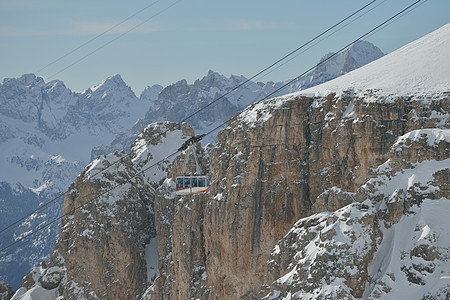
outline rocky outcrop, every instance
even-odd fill
[[[369,179],[377,174],[373,170],[394,155],[390,150],[400,136],[419,128],[448,126],[448,119],[438,112],[448,111],[450,102],[448,96],[430,101],[418,98],[396,97],[376,102],[369,101],[348,91],[339,96],[332,94],[325,97],[295,97],[288,101],[282,98],[276,99],[252,106],[236,117],[218,136],[218,145],[212,149],[209,156],[212,182],[209,197],[200,196],[179,198],[164,192],[167,202],[173,203],[164,234],[171,235],[171,241],[160,246],[168,250],[161,258],[160,265],[165,271],[165,280],[155,282],[158,298],[170,299],[180,295],[204,299],[231,299],[260,297],[260,287],[277,279],[268,270],[266,265],[275,244],[290,230],[297,220],[322,211],[336,211],[351,204],[357,210],[348,218],[355,218],[355,222],[371,224],[377,221],[376,214],[359,217],[357,211],[368,210],[367,204],[353,204],[359,196],[355,192]],[[348,274],[366,270],[366,276],[362,275],[347,286],[350,291],[370,280],[367,268],[377,248],[374,242],[382,238],[381,228],[370,227],[348,237],[355,241],[370,233],[372,237],[362,247],[366,254],[354,258],[349,247],[347,254],[349,258],[342,265],[352,262],[359,266],[352,269]],[[422,152],[448,158],[444,145],[438,150],[417,146],[416,151],[406,152],[415,157],[406,157],[410,164],[422,158]],[[201,270],[203,280],[197,280],[199,287],[192,285],[194,270]],[[336,233],[332,230],[320,234],[320,239],[332,238]],[[351,294],[355,297],[362,297],[363,290],[355,291]],[[304,235],[307,241],[313,238],[313,232]],[[398,168],[406,168],[409,163],[405,163]],[[191,257],[198,257],[197,262],[192,262]],[[320,225],[316,232],[322,232]],[[184,272],[179,271],[182,265]]]
[[[158,274],[156,247],[156,230],[154,220],[154,186],[158,186],[163,179],[172,160],[169,155],[177,150],[187,138],[194,134],[190,125],[166,122],[152,124],[148,126],[131,146],[130,154],[116,153],[100,157],[87,166],[67,192],[63,206],[62,228],[48,265],[41,265],[36,274],[31,274],[26,277],[19,294],[32,293],[39,289],[66,299],[133,299],[142,295]]]
[[[66,195],[61,234],[48,265],[40,268],[38,279],[24,284],[22,294],[37,288],[68,298],[98,298],[187,299],[249,299],[287,297],[294,294],[306,296],[319,294],[327,297],[356,298],[397,291],[392,278],[417,285],[428,285],[436,270],[446,272],[442,264],[447,258],[444,245],[435,245],[430,239],[420,238],[420,232],[430,234],[424,223],[411,233],[414,241],[405,247],[411,258],[407,261],[397,248],[393,250],[402,262],[389,273],[381,257],[391,250],[392,228],[402,228],[418,220],[402,221],[413,213],[419,214],[421,209],[436,209],[436,204],[443,205],[448,197],[448,118],[442,112],[449,109],[448,93],[434,99],[395,97],[374,102],[348,91],[340,95],[331,94],[325,97],[311,97],[303,96],[279,98],[254,105],[235,117],[226,129],[220,132],[217,145],[203,148],[198,144],[193,145],[202,170],[211,176],[211,186],[208,194],[176,196],[174,192],[175,177],[180,174],[196,172],[193,161],[187,150],[172,161],[164,157],[179,149],[184,140],[195,134],[191,127],[174,123],[155,124],[147,127],[133,145],[129,157],[119,153],[99,158],[86,168]],[[149,273],[149,261],[145,257],[146,249],[157,236],[158,272]],[[435,161],[433,172],[423,180],[416,180],[412,175],[423,170],[431,159]],[[445,286],[438,285],[436,290],[426,287],[431,296],[445,292]],[[144,173],[140,173],[162,159],[165,166]],[[394,189],[400,177],[407,182],[406,188]],[[108,166],[107,171],[96,174]]]
[[[258,111],[257,106],[249,110],[218,137],[220,142],[217,151],[211,154],[212,173],[215,178],[227,178],[219,182],[215,182],[211,190],[217,195],[222,193],[222,202],[212,201],[209,217],[211,232],[210,241],[231,256],[213,259],[211,269],[217,277],[212,282],[225,282],[218,295],[225,295],[229,290],[226,283],[230,279],[230,285],[238,284],[243,290],[235,289],[233,294],[243,296],[249,291],[258,292],[252,288],[258,280],[261,284],[265,279],[251,274],[263,274],[269,248],[288,231],[297,220],[318,211],[319,203],[312,210],[316,197],[334,186],[353,193],[371,174],[371,169],[379,165],[387,159],[388,149],[399,135],[422,126],[418,123],[408,121],[407,112],[412,111],[414,106],[421,106],[419,102],[397,99],[392,103],[368,103],[348,93],[339,98],[332,95],[319,99],[303,97],[287,102],[271,113],[271,118],[261,124],[245,123],[245,119],[256,113],[260,119],[270,112]],[[441,102],[432,104],[424,111],[425,115],[431,115],[433,110],[441,106]],[[335,210],[349,203],[341,200],[331,208]],[[230,257],[240,257],[242,262]],[[240,247],[229,248],[234,244]],[[232,279],[234,275],[240,280]]]
[[[13,296],[14,292],[10,286],[3,281],[0,281],[0,299],[3,300],[9,300]]]
[[[424,53],[448,53],[448,32],[445,28],[425,39],[402,49],[399,53],[341,79],[339,89],[330,91],[331,85],[254,104],[233,118],[218,135],[218,145],[201,148],[199,144],[192,145],[204,171],[209,174],[212,183],[207,194],[177,196],[174,190],[175,176],[185,173],[194,173],[191,151],[184,151],[172,162],[169,154],[185,149],[182,144],[193,132],[186,126],[170,123],[149,126],[132,146],[129,156],[114,154],[96,160],[83,172],[67,194],[63,209],[66,213],[61,234],[48,267],[42,267],[23,288],[27,294],[37,288],[66,298],[217,299],[329,298],[333,299],[422,298],[448,298],[450,236],[445,228],[450,226],[446,213],[450,209],[448,196],[450,126],[449,115],[448,68],[439,64],[425,64]],[[411,50],[418,51],[421,65],[428,65],[428,73],[415,70],[410,82],[392,81],[414,58]],[[156,265],[143,253],[155,248],[155,239],[157,243],[159,273],[148,271]],[[159,139],[162,125],[175,134],[175,140]],[[388,76],[389,82],[381,81],[374,70]],[[153,169],[156,161],[164,162],[161,168]],[[180,88],[190,89],[185,82],[179,82]],[[381,84],[379,91],[366,87]],[[403,91],[396,88],[402,83],[407,86]],[[395,70],[386,67],[397,65]]]
[[[447,228],[450,224],[448,219],[442,211],[449,207],[449,194],[445,190],[449,178],[438,174],[450,174],[450,157],[448,151],[450,144],[450,129],[414,130],[400,138],[391,148],[388,160],[375,170],[376,175],[354,193],[354,202],[336,211],[317,214],[299,221],[275,247],[268,263],[270,270],[276,279],[266,291],[264,299],[297,298],[368,299],[403,298],[447,299],[450,295],[447,273],[447,261],[450,256],[449,249]]]
[[[169,169],[169,176],[157,191],[155,202],[155,221],[158,238],[158,251],[160,276],[155,281],[151,299],[187,299],[200,297],[205,298],[209,293],[209,287],[205,284],[207,279],[206,262],[204,222],[204,210],[209,198],[209,194],[198,194],[180,198],[174,195],[175,177],[184,174],[195,174],[196,170],[195,159],[188,151],[184,151],[174,161]],[[203,174],[209,174],[209,154],[211,146],[203,148],[198,144],[194,145],[199,166]]]

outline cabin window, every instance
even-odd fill
[[[191,186],[190,179],[189,177],[185,177],[184,180],[184,188],[190,188]]]
[[[203,177],[199,177],[198,180],[198,187],[205,187],[205,178]]]
[[[183,188],[183,178],[177,178],[176,181],[176,188]]]
[[[197,187],[198,186],[197,183],[197,177],[192,177],[191,180],[192,187]]]

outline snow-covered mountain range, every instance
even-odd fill
[[[228,78],[210,70],[206,76],[189,85],[184,79],[166,87],[158,85],[148,86],[138,98],[119,75],[112,76],[95,86],[80,92],[71,91],[60,81],[45,82],[42,78],[29,74],[16,78],[6,78],[0,86],[0,193],[1,229],[33,210],[41,204],[63,194],[84,167],[98,156],[116,151],[128,151],[130,144],[149,123],[168,120],[178,122],[246,80],[243,76],[232,76]],[[32,236],[27,243],[20,243],[9,251],[8,257],[0,257],[0,278],[16,287],[20,284],[22,276],[36,263],[47,259],[60,228],[56,224]],[[197,133],[207,132],[253,102],[270,94],[284,84],[284,82],[250,82],[214,105],[188,120]],[[292,84],[278,94],[299,90],[332,79],[382,56],[382,52],[376,47],[367,42],[360,42]],[[50,205],[36,213],[16,227],[0,233],[0,245],[5,246],[60,214],[62,201],[62,196]],[[216,140],[211,134],[209,141]],[[17,266],[18,256],[22,262]]]
[[[192,148],[211,181],[208,193],[178,196],[175,191],[175,177],[185,172],[189,151],[183,151],[157,168],[141,171],[160,157],[163,148],[170,153],[195,133],[189,125],[175,122],[154,123],[146,127],[131,146],[129,156],[119,153],[101,156],[85,168],[70,187],[64,200],[62,228],[49,262],[34,267],[13,299],[226,299],[450,299],[450,220],[445,213],[449,210],[450,142],[450,28],[449,24],[393,53],[334,80],[306,90],[251,104],[235,116],[217,136],[217,144],[203,147],[198,143]],[[114,166],[98,176],[92,175],[109,164]],[[158,136],[166,128],[170,129],[166,135]]]

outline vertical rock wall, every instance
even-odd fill
[[[233,299],[257,297],[259,287],[273,279],[267,272],[266,262],[276,242],[283,237],[298,219],[328,208],[336,209],[353,200],[351,196],[337,199],[332,193],[315,205],[316,198],[325,191],[335,186],[349,192],[353,192],[373,175],[371,171],[387,159],[389,150],[397,137],[411,130],[427,127],[448,126],[445,114],[449,107],[448,94],[441,99],[407,98],[396,97],[371,101],[376,95],[376,91],[367,91],[364,96],[356,97],[351,90],[338,97],[333,94],[323,97],[298,97],[288,101],[277,99],[251,106],[231,122],[227,128],[218,134],[218,144],[211,152],[209,157],[212,183],[209,195],[171,199],[173,215],[171,226],[170,259],[160,264],[170,281],[161,281],[155,286],[166,298],[177,290],[178,295],[194,295],[202,299]],[[206,272],[201,291],[184,281],[175,280],[178,270],[177,264],[186,266],[186,275],[197,267],[205,268]],[[198,229],[194,235],[186,231],[186,227]],[[190,260],[192,255],[201,258],[198,264]],[[185,249],[192,249],[196,254],[186,255]],[[195,210],[186,209],[192,204]]]

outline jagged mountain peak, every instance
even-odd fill
[[[99,84],[86,90],[81,93],[89,97],[93,97],[93,95],[101,95],[102,99],[106,97],[107,94],[125,93],[127,95],[136,97],[134,93],[131,89],[125,82],[119,74],[114,75],[109,77],[104,80]]]
[[[4,80],[4,84],[9,81],[10,82],[12,81],[20,84],[27,87],[32,87],[41,86],[45,84],[44,79],[41,77],[39,77],[34,74],[30,73],[31,74],[25,74],[23,75],[19,78],[5,78]]]
[[[201,79],[195,81],[193,85],[194,88],[202,88],[206,87],[211,88],[217,88],[221,89],[225,88],[229,86],[239,78],[236,76],[230,76],[230,79],[225,76],[217,72],[210,70],[209,70],[206,76],[205,76]]]
[[[95,90],[96,90],[101,87],[107,87],[111,85],[126,85],[120,74],[115,74],[113,75],[108,77],[104,80],[98,85],[90,89]]]
[[[164,87],[158,84],[155,84],[151,86],[146,86],[140,96],[140,99],[147,100],[159,99],[158,98],[158,96],[160,92],[164,89]]]
[[[343,52],[332,57],[335,53],[333,52],[328,53],[321,58],[320,63],[325,62],[320,65],[312,72],[314,75],[323,74],[338,76],[360,67],[383,56],[383,52],[378,47],[367,41],[360,41],[356,42]]]
[[[378,47],[371,43],[367,41],[361,40],[353,44],[347,51],[352,57],[356,63],[356,67],[358,68],[385,55]]]
[[[54,80],[47,82],[41,77],[37,76],[32,73],[27,74],[23,74],[20,78],[4,78],[2,83],[0,83],[0,89],[3,85],[3,88],[13,88],[14,85],[16,88],[35,89],[39,89],[41,88],[45,91],[54,91],[64,89],[68,89],[62,81],[58,80]],[[4,89],[2,94],[8,94]]]

